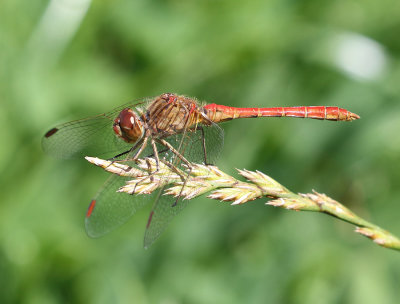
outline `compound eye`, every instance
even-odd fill
[[[114,127],[114,131],[118,137],[122,138],[125,142],[133,143],[137,141],[138,139],[142,137],[143,131],[143,126],[142,122],[136,113],[131,109],[127,108],[122,110],[117,118],[115,119],[113,127]]]
[[[123,110],[122,110],[119,116],[120,120],[120,122],[119,123],[121,128],[128,131],[133,129],[136,123],[135,118],[136,115],[129,109],[125,109]]]

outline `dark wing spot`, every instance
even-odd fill
[[[88,210],[86,214],[86,218],[89,218],[93,211],[96,203],[96,200],[92,200],[88,208]]]
[[[57,128],[53,128],[49,130],[45,135],[46,139],[47,138],[55,134],[59,129]]]

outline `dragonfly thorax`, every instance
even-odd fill
[[[114,121],[113,125],[113,129],[116,135],[125,141],[129,143],[133,143],[142,137],[144,132],[143,123],[137,114],[133,110],[129,108],[124,108],[120,113]]]

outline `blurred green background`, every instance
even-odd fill
[[[142,210],[121,228],[100,239],[89,239],[84,232],[84,216],[89,202],[108,175],[83,160],[61,161],[44,155],[40,146],[42,134],[57,123],[101,113],[133,99],[170,92],[195,96],[200,100],[234,106],[331,105],[345,107],[363,118],[350,124],[298,119],[277,119],[237,120],[225,124],[225,146],[218,166],[229,173],[236,174],[235,168],[257,169],[269,175],[297,193],[315,189],[337,199],[363,217],[400,236],[400,189],[400,2],[396,0],[287,1],[235,0],[182,1],[140,0],[100,1],[78,0],[28,1],[2,0],[0,7],[0,303],[362,303],[397,303],[400,297],[400,256],[397,252],[381,248],[353,232],[352,226],[321,214],[288,211],[263,205],[266,200],[259,200],[239,207],[203,198],[193,200],[149,250],[143,250],[142,240],[149,207]]]

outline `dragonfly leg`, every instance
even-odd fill
[[[167,148],[165,148],[159,151],[157,151],[158,155],[161,155],[170,150]],[[155,154],[153,153],[146,156],[149,158],[151,158],[155,157]]]
[[[185,177],[182,171],[178,170],[175,166],[166,160],[164,159],[160,160],[162,163],[166,165],[169,169],[175,173],[181,178],[182,182],[184,182],[185,178]]]
[[[117,159],[117,158],[126,154],[127,154],[132,151],[132,148],[128,150],[123,152],[116,155],[111,158],[107,159],[109,161],[113,161]]]
[[[159,165],[153,172],[152,169],[153,167],[147,157],[146,159],[146,163],[148,167],[148,175],[136,183],[134,187],[134,192],[136,191],[136,187],[150,179],[150,181],[153,181],[153,176],[157,174],[160,170]],[[178,175],[185,185],[188,178],[189,177],[184,176],[183,172],[178,169],[173,165],[171,163],[164,159],[159,159],[159,163],[160,162],[164,164],[172,171]],[[173,206],[177,205],[175,203]],[[159,154],[156,152],[155,152],[155,153]]]
[[[160,163],[159,154],[156,145],[155,140],[152,138],[150,139],[153,150],[153,154],[156,162],[156,170],[152,171],[151,170],[152,167],[150,162],[148,161],[148,157],[146,157],[146,161],[148,168],[148,176],[137,183],[136,182],[135,188],[141,183],[142,183],[148,179],[152,180],[152,177],[160,171]]]
[[[205,136],[203,127],[200,126],[196,129],[199,129],[201,131],[202,137],[202,142],[204,158],[204,164],[207,165],[208,165],[207,158],[206,149]]]
[[[156,161],[156,171],[159,171],[159,163],[160,161],[158,152],[155,141],[152,137],[151,140],[151,144],[153,149],[154,155],[154,157]]]
[[[183,190],[186,185],[189,178],[192,170],[193,168],[190,162],[181,154],[171,145],[166,141],[162,139],[158,139],[159,142],[163,145],[170,149],[179,159],[187,165],[188,169],[189,170],[187,175],[186,178],[183,179],[183,184],[179,194],[175,202],[172,206],[173,207],[175,207],[179,201],[182,196]],[[169,168],[174,168],[173,164],[172,167]]]
[[[189,170],[185,179],[181,188],[180,192],[175,201],[173,205],[171,206],[174,207],[178,204],[179,200],[182,196],[183,190],[184,189],[191,174],[192,168],[194,167],[189,167]]]
[[[120,163],[128,160],[130,159],[125,159],[121,160],[117,159],[119,157],[127,154],[135,150],[140,146],[138,145],[142,145],[143,141],[143,139],[142,139],[138,141],[133,147],[128,150],[117,155],[107,160],[111,161],[109,165],[106,167],[108,167],[114,164],[115,163]]]
[[[115,159],[117,159],[119,157],[129,153],[135,150],[142,144],[144,139],[142,139],[138,141],[133,147],[126,151],[118,154],[111,158],[107,159],[107,160],[115,162],[114,161],[114,160],[119,161]]]
[[[115,158],[128,153],[134,151],[140,146],[140,148],[136,151],[135,155],[131,158],[130,157],[122,160],[114,160],[110,163],[109,167],[110,166],[115,162],[135,161],[139,158],[139,157],[141,153],[142,153],[145,148],[147,144],[148,138],[149,137],[148,135],[146,136],[135,144],[128,152],[122,153],[114,157]]]
[[[143,138],[143,142],[142,144],[135,154],[132,158],[131,160],[136,161],[147,145],[147,140],[148,142],[149,135],[147,135]]]
[[[166,147],[173,153],[183,162],[190,168],[192,167],[191,163],[181,154],[169,143],[166,140],[162,139],[157,139],[156,137],[156,141],[160,143],[161,144]]]

